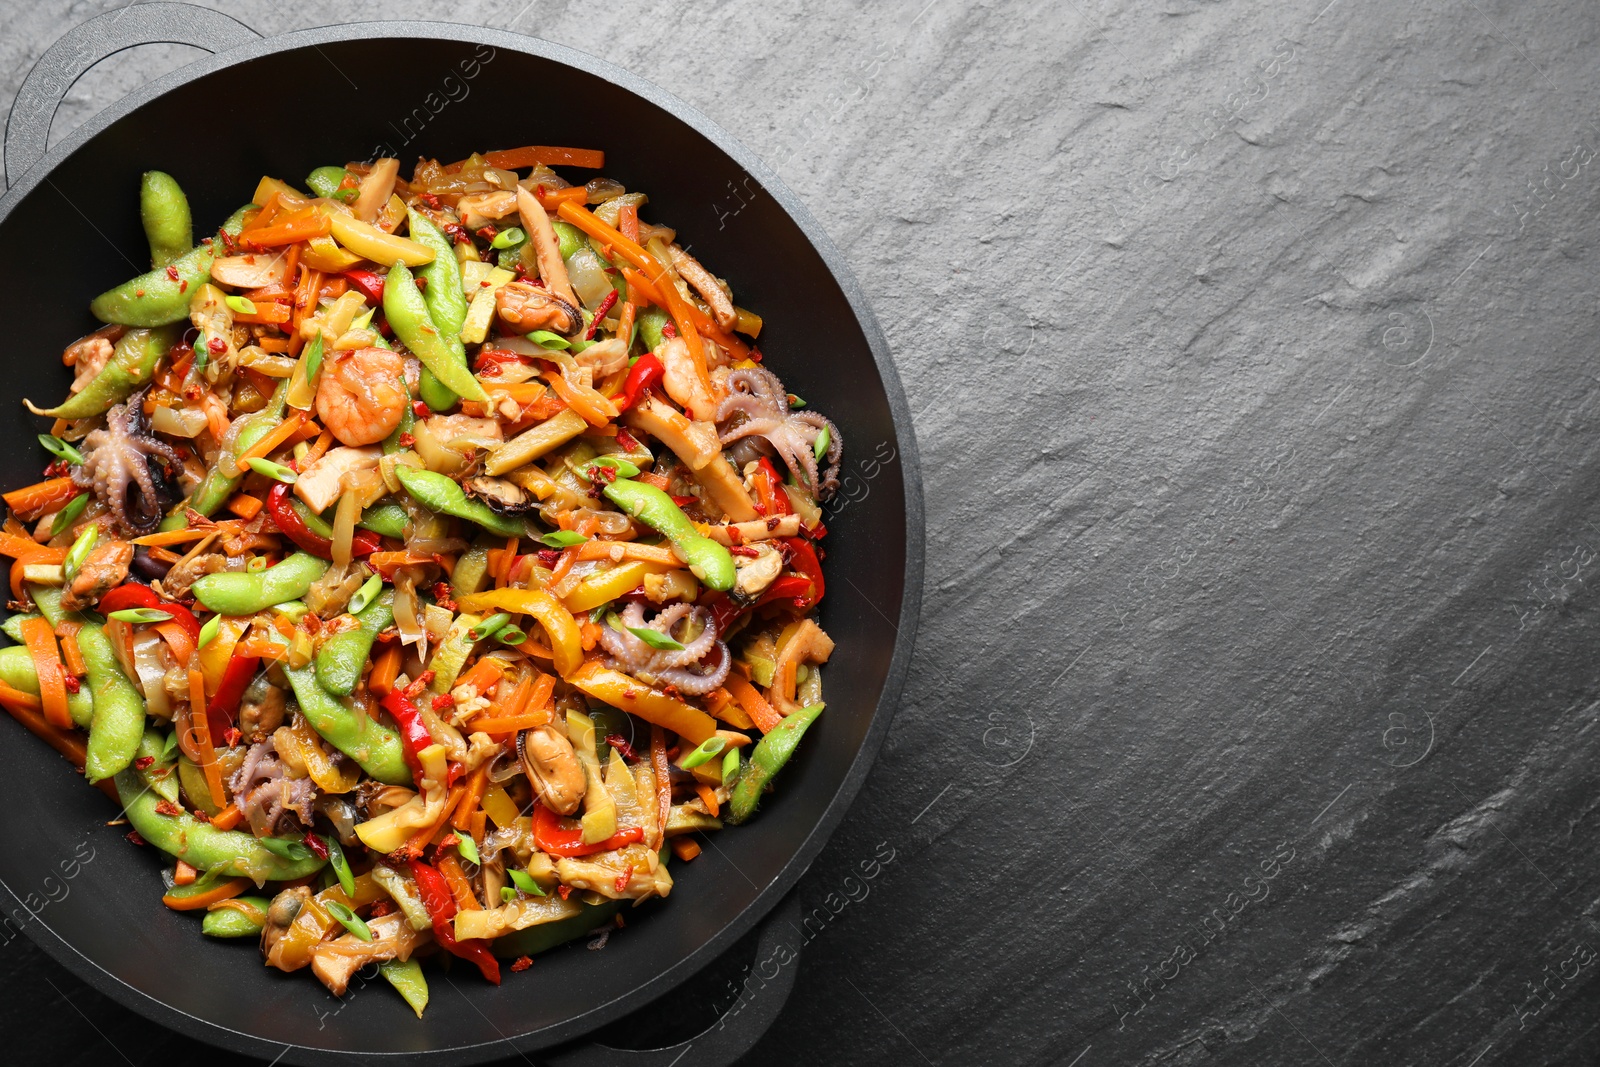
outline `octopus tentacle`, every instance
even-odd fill
[[[159,525],[167,492],[161,464],[174,471],[182,468],[182,456],[173,446],[152,435],[142,410],[147,388],[107,411],[106,426],[91,431],[84,440],[84,461],[71,472],[75,485],[92,490],[124,532],[134,536],[151,532]]]
[[[790,412],[788,404],[788,394],[775,374],[762,368],[741,368],[727,374],[728,395],[717,407],[716,418],[721,428],[719,440],[724,446],[752,437],[761,437],[770,444],[795,477],[814,489],[819,499],[826,499],[837,489],[842,442],[837,426],[816,412]],[[825,427],[830,435],[826,470],[819,471],[814,444]],[[744,421],[733,421],[739,415]]]

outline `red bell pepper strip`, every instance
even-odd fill
[[[652,353],[645,353],[633,364],[624,380],[621,393],[611,398],[619,410],[625,411],[633,406],[649,390],[659,385],[664,375],[664,367],[660,360]]]
[[[795,604],[799,610],[806,611],[813,607],[824,597],[825,585],[822,568],[811,541],[798,537],[783,538],[790,566],[809,580],[813,587],[813,592],[806,598],[806,604]]]
[[[432,922],[435,938],[444,949],[454,955],[476,964],[485,978],[496,985],[500,983],[499,965],[484,939],[456,940],[453,921],[457,911],[456,901],[443,874],[433,867],[418,859],[409,859],[409,867],[418,887],[422,903]]]
[[[165,611],[186,630],[193,641],[198,641],[201,626],[195,616],[183,605],[164,600],[149,586],[136,583],[131,583],[113,588],[100,599],[97,608],[102,614],[109,614],[116,611],[141,608]]]
[[[771,584],[758,600],[742,605],[725,593],[711,594],[701,600],[700,605],[709,609],[719,635],[726,633],[736,621],[749,611],[781,601],[790,600],[795,611],[803,613],[815,607],[824,594],[825,586],[822,570],[813,545],[804,538],[782,538],[789,560],[789,566],[799,573],[782,575]]]
[[[384,696],[381,705],[392,716],[400,730],[404,758],[415,774],[420,774],[421,765],[418,753],[434,743],[417,707],[404,691],[396,688]]]
[[[581,827],[571,828],[564,825],[560,817],[542,803],[536,803],[533,830],[534,839],[539,848],[548,854],[565,857],[576,857],[614,850],[643,839],[643,827],[627,828],[600,842],[585,845]]]
[[[244,691],[256,675],[259,664],[259,657],[233,655],[225,668],[217,690],[207,705],[206,712],[212,738],[221,738],[235,722],[237,713]]]
[[[343,272],[342,276],[346,278],[350,284],[364,295],[369,303],[381,308],[386,277],[367,269],[355,268]]]
[[[279,482],[268,494],[267,509],[274,523],[283,534],[302,550],[325,559],[331,559],[332,541],[311,530],[293,507],[289,497],[290,486]],[[382,537],[371,530],[357,530],[352,540],[352,556],[356,558],[365,557],[382,548]]]

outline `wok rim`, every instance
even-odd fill
[[[711,118],[659,86],[615,64],[570,47],[513,31],[426,19],[346,23],[289,31],[208,55],[142,85],[88,119],[37,159],[0,198],[0,222],[29,194],[46,181],[70,154],[115,123],[134,118],[151,101],[227,67],[272,55],[353,40],[421,39],[486,45],[577,68],[639,97],[701,134],[761,185],[802,233],[840,289],[872,354],[889,409],[904,487],[905,557],[902,594],[890,663],[868,729],[830,801],[771,882],[700,947],[633,989],[560,1023],[523,1033],[418,1052],[343,1052],[323,1047],[291,1044],[240,1031],[180,1009],[128,984],[85,955],[37,915],[23,927],[32,941],[96,991],[173,1031],[244,1054],[323,1063],[348,1055],[425,1058],[432,1063],[475,1064],[498,1056],[501,1046],[523,1053],[572,1042],[668,993],[708,965],[767,916],[801,878],[843,820],[877,758],[893,720],[908,672],[918,626],[923,589],[925,533],[920,462],[911,414],[886,339],[856,278],[822,227],[774,171]],[[0,886],[19,905],[23,899],[2,880]]]

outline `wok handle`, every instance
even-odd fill
[[[107,57],[133,46],[158,43],[181,43],[217,52],[260,38],[256,32],[230,16],[192,3],[134,3],[98,16],[67,31],[42,54],[24,80],[14,100],[6,126],[4,157],[6,180],[11,185],[45,154],[54,114],[72,85],[89,69]]]
[[[592,1040],[537,1054],[542,1064],[563,1067],[728,1067],[748,1053],[776,1020],[792,993],[799,962],[800,906],[798,892],[791,892],[764,921],[756,951],[740,996],[716,1024],[690,1040],[666,1048],[646,1050],[617,1049]],[[764,976],[769,964],[778,970],[770,980]]]

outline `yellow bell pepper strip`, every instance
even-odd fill
[[[429,263],[436,257],[433,249],[412,240],[392,235],[340,212],[330,211],[329,216],[332,237],[341,245],[360,256],[391,267],[399,264],[417,266]]]
[[[627,674],[604,667],[596,661],[591,661],[566,679],[587,694],[607,704],[673,731],[689,741],[698,744],[715,735],[717,730],[716,722],[710,715],[648,686]]]
[[[593,575],[582,582],[563,600],[568,609],[575,614],[589,611],[637,588],[642,584],[646,575],[663,573],[681,566],[676,559],[670,565],[646,561],[633,561]]]
[[[460,610],[474,612],[502,611],[533,616],[544,629],[549,639],[557,671],[564,679],[577,670],[582,660],[582,648],[579,628],[571,612],[547,591],[506,588],[486,591],[459,598]]]

